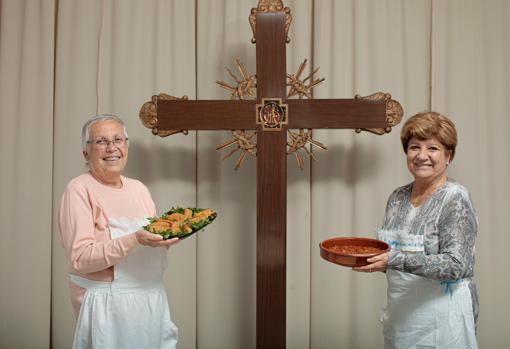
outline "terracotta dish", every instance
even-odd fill
[[[350,267],[368,265],[367,258],[389,251],[390,247],[386,242],[376,239],[356,237],[340,237],[324,240],[319,244],[321,257],[327,261],[343,266]]]

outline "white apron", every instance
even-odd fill
[[[165,288],[162,281],[163,273],[167,266],[166,249],[139,246],[114,266],[114,282],[104,282],[94,281],[70,274],[71,281],[86,290],[81,306],[74,337],[73,348],[86,349],[92,348],[119,349],[131,348],[136,349],[148,348],[152,349],[175,348],[177,341],[177,329],[171,320]],[[109,219],[112,240],[134,232],[147,223],[145,219],[130,220],[126,219]]]
[[[468,284],[468,280],[462,280],[452,283],[446,283],[412,274],[389,269],[386,272],[388,284],[387,305],[381,313],[381,321],[383,325],[384,343],[386,349],[422,349],[426,348],[445,349],[477,349],[477,344],[475,334],[471,295]],[[423,237],[420,244],[418,236],[409,236],[411,240],[403,241],[391,233],[385,235],[385,231],[379,231],[379,238],[388,242],[394,246],[396,242],[400,249],[410,253],[423,253]]]

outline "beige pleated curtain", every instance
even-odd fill
[[[217,145],[229,139],[231,133],[206,131],[161,138],[153,136],[137,119],[140,106],[158,92],[203,99],[228,99],[230,94],[215,84],[216,80],[232,81],[224,67],[234,70],[237,57],[255,74],[255,46],[250,43],[251,33],[247,18],[256,0],[146,0],[142,1],[0,0],[0,227],[0,348],[70,348],[75,321],[68,295],[67,264],[54,218],[65,183],[87,169],[81,154],[80,129],[85,120],[97,113],[114,113],[125,119],[131,140],[129,160],[125,175],[142,180],[149,188],[160,212],[177,205],[212,207],[220,213],[216,222],[204,231],[170,249],[166,280],[172,316],[180,331],[179,348],[251,348],[255,347],[256,225],[256,160],[249,157],[239,171],[234,170],[236,155],[221,161],[226,152],[215,151]],[[320,66],[317,76],[327,80],[314,91],[315,98],[350,98],[379,91],[391,93],[405,108],[405,117],[430,108],[451,116],[459,129],[458,153],[447,173],[470,189],[480,220],[475,278],[479,286],[481,309],[478,336],[480,348],[501,348],[507,346],[507,316],[510,312],[507,247],[510,243],[508,228],[509,202],[510,143],[507,133],[510,128],[510,3],[505,0],[296,0],[283,2],[292,9],[291,43],[287,45],[287,72],[294,72],[304,59],[308,59],[307,73]],[[317,162],[306,159],[306,168],[301,172],[291,156],[288,160],[287,296],[287,348],[382,348],[382,337],[378,314],[385,301],[386,284],[384,274],[359,274],[320,259],[318,242],[333,236],[372,236],[381,222],[386,200],[393,189],[411,181],[399,142],[400,124],[389,135],[356,134],[351,130],[316,130],[313,137],[328,146],[326,151],[314,150]]]

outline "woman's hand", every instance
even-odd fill
[[[137,239],[139,244],[152,247],[168,247],[175,244],[180,241],[178,237],[166,240],[163,239],[163,236],[156,234],[151,233],[144,230],[140,230],[134,233]]]
[[[362,272],[367,272],[369,273],[377,271],[385,271],[387,266],[388,260],[388,253],[384,253],[367,259],[367,262],[371,263],[365,266],[357,267],[355,267],[351,268],[355,271]]]

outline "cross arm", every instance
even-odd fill
[[[356,99],[289,99],[284,103],[288,104],[289,112],[289,123],[288,128],[295,129],[304,129],[309,128],[318,129],[341,128],[382,128],[386,127],[386,103],[383,101],[371,101]]]
[[[232,130],[255,129],[255,101],[239,100],[160,100],[157,105],[158,130]]]

